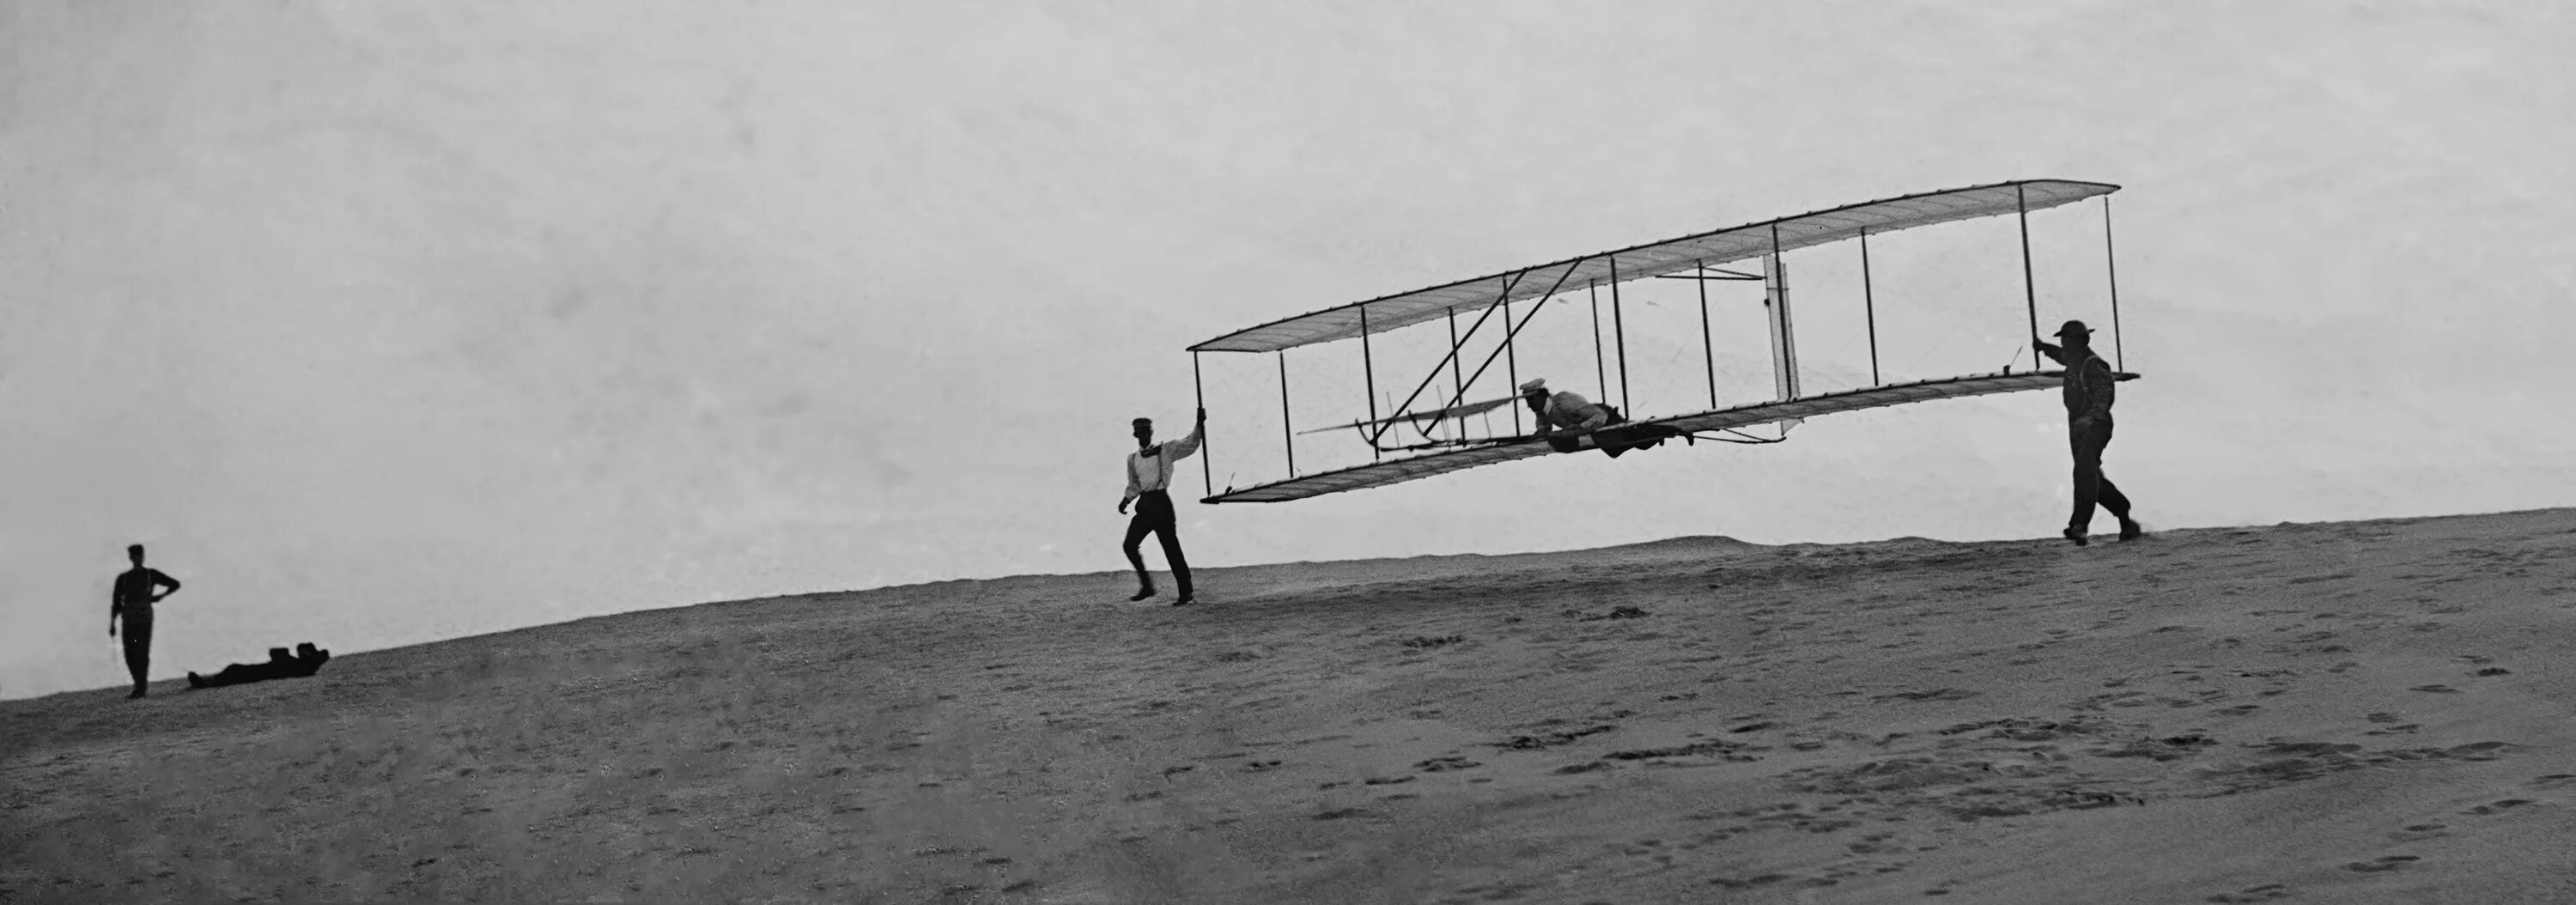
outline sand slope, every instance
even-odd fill
[[[2569,670],[2555,661],[2576,637],[2576,510],[2167,533],[2134,544],[1892,542],[1768,548],[1709,537],[1598,551],[1208,569],[1204,608],[1125,603],[1118,574],[952,583],[653,611],[335,659],[318,678],[198,692],[164,686],[139,704],[110,689],[0,704],[0,900],[69,901],[325,897],[1062,902],[2260,902],[2576,901],[2561,849],[2576,827]]]

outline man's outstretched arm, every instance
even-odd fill
[[[2034,349],[2044,354],[2049,358],[2062,364],[2066,363],[2062,347],[2034,338],[2033,345]]]
[[[1192,432],[1180,440],[1165,444],[1166,462],[1175,462],[1191,455],[1199,449],[1202,443],[1205,424],[1205,409],[1197,409],[1196,419]]]

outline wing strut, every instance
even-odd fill
[[[1507,331],[1503,344],[1507,360],[1507,379],[1515,388],[1514,392],[1518,392],[1516,356],[1511,341],[1512,331]],[[1513,422],[1515,435],[1522,430],[1518,406],[1512,406]],[[1506,299],[1502,305],[1506,323],[1510,323],[1509,299]],[[1483,369],[1481,365],[1477,374],[1481,375]],[[1489,354],[1487,364],[1491,363]],[[1540,305],[1545,303],[1542,299]]]
[[[1212,457],[1201,425],[1200,456],[1202,461],[1203,487],[1205,492],[1212,497]],[[1204,394],[1200,374],[1200,353],[1192,352],[1194,393],[1198,410],[1204,411]]]
[[[1695,280],[1698,290],[1700,311],[1703,323],[1704,356],[1706,361],[1710,404],[1712,411],[1718,407],[1717,391],[1713,359],[1713,343],[1708,310],[1706,280]]]
[[[1778,251],[1777,225],[1773,229],[1774,253],[1765,258],[1767,283],[1766,300],[1769,316],[1775,368],[1775,389],[1778,402],[1789,402],[1800,398],[1786,261]],[[1783,431],[1802,422],[1803,418],[1787,418],[1780,421]]]
[[[1285,451],[1289,473],[1292,479],[1296,476],[1296,470],[1294,465],[1293,438],[1289,405],[1288,380],[1285,365],[1285,348],[1278,353],[1283,422],[1283,447]]]
[[[1451,346],[1451,351],[1447,357],[1453,380],[1453,387],[1463,392],[1464,383],[1459,380],[1460,363],[1457,351],[1460,347],[1460,339],[1457,333],[1455,322],[1455,312],[1454,307],[1447,311],[1447,323]],[[1458,416],[1459,428],[1462,435],[1466,428],[1464,415]],[[1490,315],[1500,304],[1486,308],[1486,314]],[[1480,317],[1476,326],[1480,326],[1484,319]],[[1424,431],[1426,440],[1429,434]],[[1470,336],[1475,328],[1471,327]]]
[[[1364,356],[1364,370],[1371,421],[1377,421],[1377,400],[1374,392],[1373,363],[1369,351],[1367,320],[1367,308],[1364,302],[1358,310],[1361,327],[1361,337]],[[1379,458],[1379,454],[1373,451],[1373,461]],[[1377,444],[1372,440],[1370,444],[1374,450]]]
[[[2125,371],[2121,353],[2116,275],[2116,259],[2113,249],[2109,198],[2106,194],[2103,198],[2105,231],[2106,265],[2109,277],[2110,304],[2113,318],[2112,327],[2115,345],[2115,370]]]
[[[1595,338],[1596,362],[1596,378],[1600,400],[1607,403],[1606,369],[1598,313],[1598,281],[1589,281],[1587,285],[1587,293],[1589,300],[1593,331]]]
[[[2025,284],[2028,307],[2031,338],[2034,342],[2038,340],[2035,300],[2035,284],[2033,276],[2027,224],[2027,203],[2023,186],[2016,185],[2015,190],[2020,233]],[[2040,370],[2038,354],[2035,350],[2033,370]]]
[[[1635,411],[1629,390],[1624,341],[1624,321],[1622,310],[1616,256],[1612,255],[1609,261],[1610,282],[1613,298],[1614,330],[1616,338],[1618,358],[1621,366],[1622,389],[1619,408],[1624,412]]]
[[[1871,287],[1870,268],[1867,240],[1867,228],[1862,228],[1859,234],[1859,243],[1863,273],[1865,312],[1866,316],[1874,386],[1882,384],[1877,357],[1877,347],[1874,322],[1874,300]]]

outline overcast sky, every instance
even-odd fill
[[[1585,253],[1890,195],[2029,177],[2110,181],[2126,366],[2109,469],[2154,528],[2363,518],[2576,505],[2576,431],[2561,339],[2576,332],[2576,116],[2576,17],[2554,2],[2315,4],[1998,2],[1661,4],[729,2],[298,3],[18,0],[0,16],[0,697],[120,684],[123,666],[104,628],[109,583],[131,541],[188,586],[162,607],[154,675],[214,669],[305,639],[344,652],[727,597],[1014,574],[1123,571],[1116,503],[1131,416],[1184,427],[1194,398],[1189,344],[1277,317]],[[2067,505],[2063,419],[2054,393],[2025,393],[1814,419],[1783,444],[1540,459],[1371,491],[1276,505],[1181,506],[1195,564],[1578,548],[1704,533],[1768,542],[2052,537]],[[2008,217],[1872,240],[1879,362],[1891,380],[1991,371],[2028,352],[2017,234]],[[1870,361],[1853,246],[1790,255],[1809,391],[1865,385]],[[1670,280],[1627,296],[1633,411],[1672,414],[1706,404],[1695,296]],[[1214,484],[1249,485],[1284,473],[1274,356],[1206,358]],[[2109,317],[2098,201],[2031,217],[2040,319]],[[1768,392],[1758,287],[1720,283],[1711,301],[1728,402]],[[1355,343],[1289,354],[1298,430],[1363,412]],[[1532,325],[1520,371],[1591,394],[1590,328],[1578,299]],[[1379,345],[1380,393],[1402,393],[1437,361],[1431,325]],[[1301,470],[1358,461],[1346,434],[1298,437]],[[1107,574],[1081,600],[1122,598],[1130,580]]]

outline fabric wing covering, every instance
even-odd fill
[[[1686,432],[1708,431],[1932,400],[2051,388],[2061,385],[2063,370],[1977,375],[1875,387],[1686,415],[1642,420],[1634,423],[1659,425]],[[1554,453],[1546,443],[1526,436],[1492,441],[1492,445],[1468,447],[1319,473],[1209,496],[1202,502],[1277,502],[1400,483],[1468,468]],[[2120,380],[2134,379],[2139,375],[2122,372]]]
[[[1189,347],[1189,351],[1266,352],[1356,337],[1361,331],[1361,307],[1366,306],[1368,332],[1376,333],[1444,317],[1451,309],[1476,310],[1503,300],[1519,301],[1541,297],[1555,284],[1562,291],[1681,272],[1761,257],[1774,251],[1774,226],[1779,250],[1786,251],[1904,229],[2058,206],[2117,191],[2117,185],[2065,180],[2029,180],[1946,190],[1872,201],[1597,254],[1328,309],[1256,326]]]

